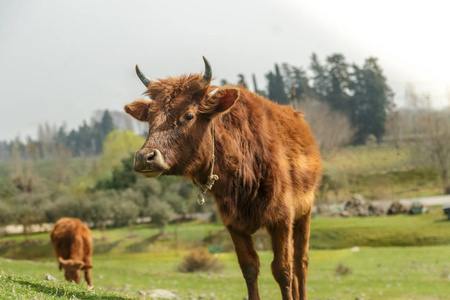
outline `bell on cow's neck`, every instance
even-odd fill
[[[202,192],[200,190],[198,194],[198,198],[197,202],[199,205],[203,205],[205,202],[205,200]]]

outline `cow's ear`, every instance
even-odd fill
[[[148,101],[140,99],[135,101],[124,106],[124,108],[125,112],[132,116],[134,118],[140,121],[144,122],[148,122],[148,111],[151,105],[151,101]]]
[[[215,115],[227,112],[235,103],[238,99],[240,95],[239,89],[230,86],[226,86],[219,89],[211,96],[206,99],[201,105],[200,112]]]

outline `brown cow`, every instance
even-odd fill
[[[252,234],[262,227],[266,228],[271,237],[274,256],[271,266],[273,275],[280,287],[283,299],[307,299],[306,286],[310,217],[315,194],[321,180],[321,157],[314,138],[301,113],[288,106],[280,106],[240,86],[226,86],[219,88],[210,85],[213,71],[205,57],[205,74],[184,76],[151,81],[136,68],[139,77],[147,88],[146,94],[154,101],[137,100],[125,106],[125,111],[138,120],[149,123],[149,135],[143,146],[136,152],[134,170],[148,177],[156,177],[162,175],[177,175],[189,178],[203,191],[210,188],[223,222],[232,237],[240,266],[248,288],[249,300],[259,299],[257,280],[260,264],[252,239]],[[213,169],[219,178],[214,185]]]
[[[86,280],[89,286],[92,286],[91,274],[93,246],[90,229],[80,220],[75,218],[60,218],[55,224],[51,234],[51,239],[54,252],[59,262],[59,269],[65,268],[65,276],[66,280],[80,283],[82,276],[81,270],[84,270]]]

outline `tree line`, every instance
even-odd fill
[[[72,156],[82,156],[97,155],[102,152],[102,145],[105,138],[115,127],[110,112],[105,110],[100,121],[93,120],[91,125],[88,125],[86,121],[77,129],[73,129],[67,132],[65,125],[61,125],[58,129],[56,126],[51,126],[47,123],[38,126],[37,140],[33,140],[31,137],[27,137],[24,143],[18,138],[12,141],[0,141],[0,160],[10,160],[19,157],[25,159],[37,160],[42,158],[57,157],[63,156],[68,154]]]
[[[389,86],[377,59],[372,57],[367,58],[362,66],[348,63],[342,54],[333,54],[327,57],[324,62],[320,61],[317,55],[312,53],[309,70],[285,63],[280,65],[275,64],[274,69],[265,74],[267,82],[267,89],[259,89],[255,75],[252,76],[253,90],[275,102],[286,105],[292,104],[298,108],[302,108],[302,104],[308,100],[319,101],[329,106],[332,111],[343,113],[349,120],[355,130],[350,141],[353,144],[364,144],[369,136],[374,136],[377,142],[381,142],[384,134],[387,115],[394,107],[392,90]],[[248,87],[244,74],[238,74],[238,84]],[[222,85],[228,84],[227,80],[222,80]]]

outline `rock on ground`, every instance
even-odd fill
[[[57,281],[55,280],[57,279],[52,276],[48,274],[45,276],[46,281],[47,280],[52,281]]]
[[[147,293],[147,297],[151,298],[162,299],[179,299],[179,296],[175,294],[170,291],[161,289],[156,289],[151,291],[150,291]]]

